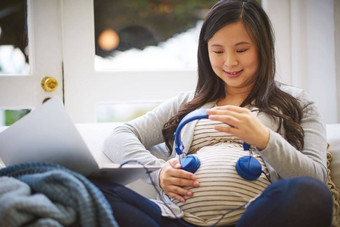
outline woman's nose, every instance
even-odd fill
[[[237,59],[234,53],[226,53],[225,59],[224,61],[224,65],[228,67],[231,67],[237,65],[238,63]]]

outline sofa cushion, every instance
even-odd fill
[[[332,225],[336,227],[340,226],[340,193],[339,189],[335,184],[332,179],[332,173],[330,169],[331,164],[333,160],[332,155],[332,153],[328,151],[327,154],[327,164],[328,176],[328,180],[327,185],[332,194],[333,200],[333,218]]]
[[[330,164],[330,168],[332,176],[332,179],[335,184],[339,189],[340,187],[340,124],[327,124],[327,141],[329,145],[328,150],[328,151],[332,153],[332,161]]]

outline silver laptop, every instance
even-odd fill
[[[46,102],[0,133],[0,156],[6,166],[20,163],[33,162],[52,162],[63,166],[86,176],[95,177],[102,177],[117,183],[124,184],[128,184],[142,177],[146,176],[146,170],[141,166],[137,164],[128,164],[120,168],[120,164],[114,163],[105,163],[105,166],[101,166],[95,159],[70,118],[67,114],[60,99],[56,98],[52,98]],[[159,168],[155,166],[147,166],[148,170],[153,171]]]

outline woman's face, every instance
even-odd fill
[[[258,57],[258,53],[256,45],[251,38],[242,22],[236,22],[225,26],[216,32],[212,38],[208,42],[208,49],[210,62],[215,74],[225,82],[227,92],[231,92],[235,89],[250,92],[254,84],[259,62]]]

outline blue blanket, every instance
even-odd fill
[[[58,165],[38,162],[40,163],[29,163],[13,165],[0,170],[0,226],[20,226],[24,225],[37,226],[68,226],[72,225],[89,226],[118,226],[113,216],[111,208],[104,196],[88,179],[81,175]]]

